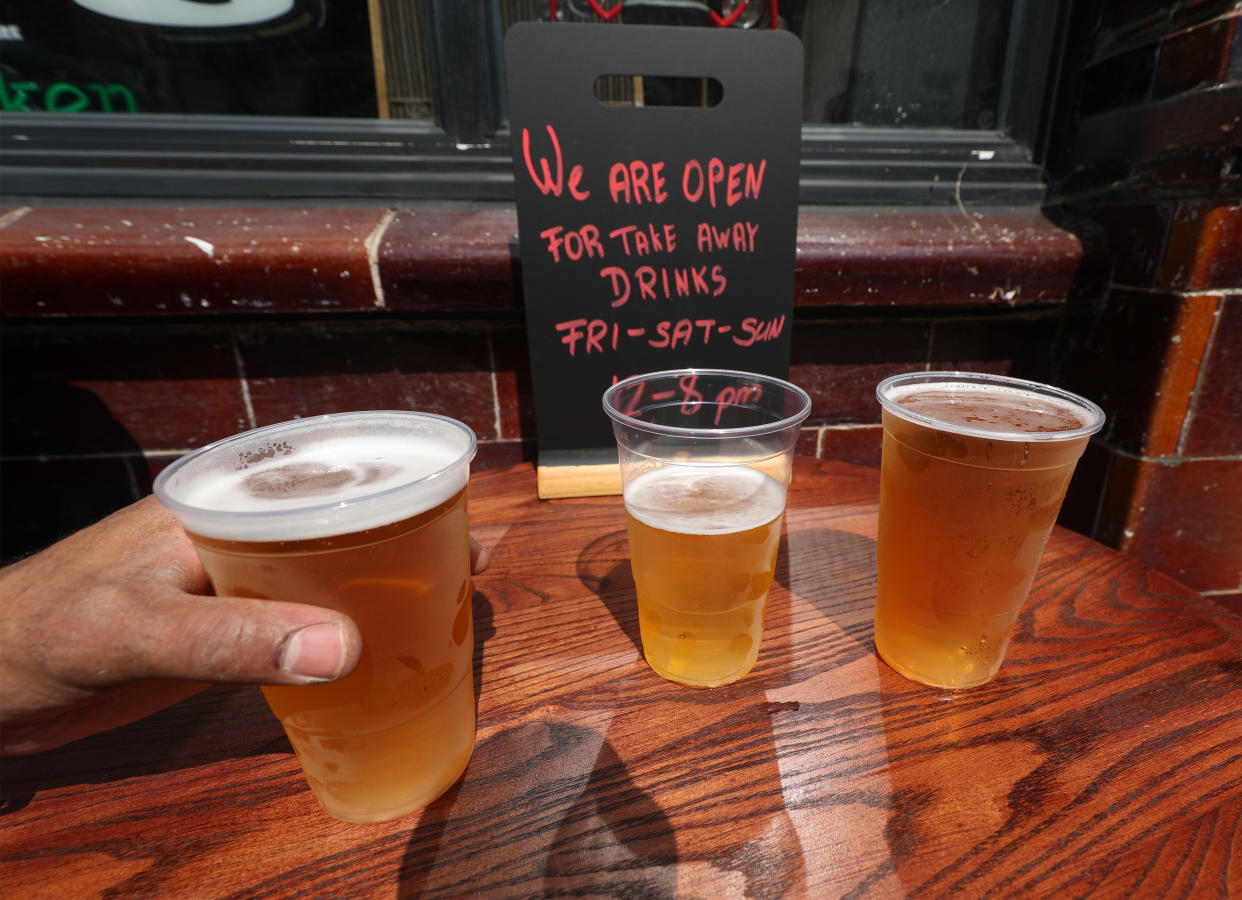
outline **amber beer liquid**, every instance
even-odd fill
[[[728,370],[684,369],[633,376],[613,384],[603,395],[603,408],[612,421],[617,444],[643,655],[652,670],[665,679],[688,686],[709,688],[737,681],[753,670],[760,653],[767,603],[775,569],[794,448],[802,421],[810,412],[810,397],[797,386],[770,376]]]
[[[1015,379],[960,373],[921,373],[889,379],[880,386],[884,432],[882,457],[875,637],[877,653],[895,670],[913,680],[941,688],[967,688],[988,682],[998,671],[1077,463],[1090,437],[1103,424],[1103,415],[1093,403],[1057,389]]]
[[[662,677],[689,685],[711,687],[735,681],[748,673],[756,662],[762,636],[767,599],[776,564],[785,496],[784,486],[764,472],[744,467],[721,469],[669,466],[637,477],[626,490],[627,524],[642,643],[646,662]]]
[[[466,427],[445,418],[409,413],[328,416],[250,433],[200,451],[158,486],[157,493],[179,516],[219,594],[317,604],[345,612],[358,624],[364,642],[358,668],[339,681],[305,686],[265,686],[262,690],[290,740],[314,795],[330,815],[349,822],[387,821],[427,805],[455,782],[469,762],[475,737],[475,701],[472,674],[473,639],[466,486],[475,439]]]

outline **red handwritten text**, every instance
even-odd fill
[[[554,177],[548,159],[544,157],[539,158],[540,170],[538,174],[531,155],[531,140],[528,128],[522,128],[522,143],[526,169],[533,182],[545,196],[550,193],[559,198],[564,190],[564,161],[558,137],[550,123],[546,128],[552,144],[556,173]],[[583,173],[582,165],[576,165],[571,168],[568,183],[569,191],[575,200],[584,201],[590,196],[590,192],[579,188]]]
[[[708,252],[731,249],[743,252],[755,252],[755,236],[759,229],[759,224],[746,221],[722,228],[718,228],[706,222],[700,223],[697,229],[696,245],[699,252]]]
[[[742,321],[741,326],[742,331],[746,333],[746,337],[733,336],[733,342],[739,346],[747,347],[753,344],[771,341],[779,337],[784,328],[786,320],[785,314],[777,318],[765,321],[754,318],[747,318]]]
[[[567,347],[571,357],[580,351],[587,354],[617,351],[629,342],[640,341],[654,349],[675,349],[692,345],[712,345],[716,342],[728,340],[739,346],[748,347],[753,344],[775,341],[785,332],[787,317],[783,315],[772,319],[746,318],[736,325],[713,318],[682,318],[661,320],[650,326],[633,324],[625,325],[600,318],[576,318],[557,323],[555,327],[561,343]]]
[[[632,275],[620,266],[607,266],[600,271],[601,278],[609,278],[614,297],[611,305],[619,308],[630,299],[633,287],[637,285],[640,298],[649,300],[685,298],[695,296],[719,296],[727,288],[727,279],[720,265],[685,267],[663,267],[641,266],[634,270]]]
[[[615,322],[611,326],[602,319],[591,319],[579,318],[555,324],[556,331],[563,332],[560,342],[568,346],[570,355],[574,357],[579,342],[584,342],[586,353],[605,351],[604,341],[608,338],[611,330],[611,349],[617,349],[619,334],[619,327]]]
[[[697,389],[698,374],[688,374],[679,379],[679,386],[682,390],[684,398],[679,410],[684,414],[692,415],[698,411],[702,402],[702,395]]]
[[[719,425],[723,415],[730,406],[739,405],[743,406],[757,402],[762,398],[763,390],[760,385],[754,384],[735,387],[727,386],[718,393],[715,400],[717,406],[715,420],[715,424]]]
[[[650,393],[646,401],[663,403],[672,400],[679,400],[679,412],[685,415],[695,415],[704,403],[704,396],[698,388],[698,374],[688,374],[679,379],[677,389],[667,389]],[[736,386],[727,386],[721,389],[711,401],[716,408],[715,422],[718,426],[729,407],[754,405],[762,399],[764,391],[760,384]],[[626,415],[635,416],[641,411],[646,393],[646,384],[639,382],[618,396],[617,408]],[[614,374],[611,383],[615,385],[623,376]]]
[[[751,163],[736,163],[726,166],[720,159],[713,157],[708,160],[706,175],[702,163],[691,158],[683,168],[682,187],[685,198],[692,203],[697,203],[706,195],[709,205],[714,208],[718,206],[718,189],[723,189],[723,203],[730,207],[744,199],[758,199],[766,168],[766,160],[761,160],[757,168]]]
[[[712,319],[691,320],[687,318],[675,322],[665,321],[658,323],[656,327],[657,338],[648,340],[648,344],[655,348],[675,348],[679,346],[688,346],[694,339],[696,328],[700,333],[699,343],[708,344],[717,325],[716,320]]]
[[[609,172],[609,187],[611,199],[615,203],[631,203],[639,205],[646,203],[662,204],[668,197],[663,174],[664,162],[660,161],[650,165],[640,159],[628,163],[618,162],[613,164]]]
[[[621,240],[625,255],[645,256],[651,253],[672,252],[676,249],[676,234],[674,224],[668,223],[659,228],[653,224],[648,224],[645,230],[640,226],[631,225],[621,227],[609,232],[609,238]]]
[[[600,231],[596,226],[588,224],[577,230],[566,231],[560,226],[553,226],[539,233],[547,242],[547,249],[551,254],[554,262],[560,262],[562,247],[568,259],[576,261],[584,257],[605,257],[605,251],[599,240]]]

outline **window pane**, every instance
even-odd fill
[[[375,30],[376,68],[381,117],[397,119],[433,119],[430,65],[424,39],[425,32],[423,4],[417,0],[369,0],[377,26]]]
[[[498,13],[493,19],[480,13],[478,34],[451,33],[454,42],[446,49],[443,24],[453,0],[0,0],[0,105],[7,111],[31,110],[352,117],[456,121],[433,103],[470,102],[474,95],[449,100],[444,86],[462,82],[460,68],[499,55],[491,46],[513,22],[555,19],[569,28],[576,22],[640,23],[711,27],[724,20],[736,28],[771,28],[771,0],[500,0],[469,0]],[[842,125],[991,129],[996,125],[1013,0],[779,0],[777,25],[801,36],[805,50],[804,122]],[[609,102],[655,102],[659,86],[626,78],[605,85]],[[441,12],[440,59],[428,50],[428,37],[438,8]]]
[[[805,59],[803,122],[848,125],[993,129],[996,125],[1013,0],[779,0],[777,26],[794,32],[803,40]],[[718,21],[730,21],[735,28],[771,28],[771,0],[595,0],[560,0],[553,4],[559,22],[600,21],[599,10],[607,14],[620,5],[610,22],[714,27]],[[505,26],[519,20],[548,19],[550,4],[502,0]],[[621,98],[632,99],[628,86],[620,84]]]
[[[212,0],[3,0],[0,4],[0,102],[8,111],[193,113],[238,115],[375,117],[378,111],[375,72],[367,4],[358,0],[248,0],[223,4]]]
[[[998,105],[1012,3],[995,0],[807,0],[796,19],[791,11],[790,23],[803,39],[805,54],[804,121],[842,124],[992,129],[998,120]]]

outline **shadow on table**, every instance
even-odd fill
[[[494,735],[476,746],[467,775],[424,812],[420,825],[411,835],[400,872],[398,897],[457,896],[495,892],[534,896],[559,893],[657,897],[673,897],[677,851],[672,829],[658,804],[632,782],[624,762],[596,730],[554,721],[519,726]]]
[[[1012,849],[1037,836],[1023,833],[1030,823],[1021,806],[1051,798],[1060,816],[1070,794],[1062,795],[1055,769],[1048,769],[1043,748],[1015,730],[1003,710],[1007,689],[996,683],[964,691],[946,691],[909,681],[876,657],[891,796],[884,836],[889,856],[888,868],[906,895],[989,893],[988,879]],[[1070,740],[1060,740],[1062,749],[1052,751],[1068,765],[1080,764],[1083,753]],[[1032,873],[1028,882],[1008,885],[1009,892],[1019,895],[1034,890],[1040,879]]]
[[[583,585],[598,596],[613,617],[621,631],[631,640],[640,657],[643,653],[639,628],[635,585],[630,567],[628,537],[624,528],[608,533],[587,544],[578,555],[577,574]]]
[[[649,702],[616,709],[584,789],[562,816],[546,855],[543,874],[544,895],[674,897],[691,882],[706,896],[727,884],[730,891],[745,883],[745,896],[778,896],[804,887],[804,864],[799,840],[784,808],[773,734],[773,716],[784,712],[780,704],[763,703],[757,693],[690,691],[670,685],[656,702],[665,707],[661,714]],[[665,724],[652,728],[654,718]]]
[[[599,731],[556,720],[543,720],[500,731],[477,744],[465,777],[426,809],[408,842],[400,871],[399,897],[410,898],[432,895],[459,896],[493,891],[537,895],[540,879],[600,887],[607,884],[638,889],[641,896],[672,896],[638,872],[627,874],[636,859],[644,866],[677,859],[672,833],[658,805],[632,782],[625,765]],[[620,857],[630,863],[611,875],[603,855]]]
[[[173,706],[138,721],[45,752],[4,759],[0,772],[0,815],[22,809],[38,792],[72,785],[93,784],[178,771],[249,756],[292,752],[278,721],[272,716],[258,687],[217,684]]]
[[[632,780],[626,765],[606,738],[601,747],[586,787],[562,819],[548,851],[544,867],[545,894],[588,892],[613,896],[672,897],[676,886],[677,844],[670,819],[655,799]]]
[[[838,666],[874,652],[875,540],[852,532],[824,527],[789,528],[782,538],[775,578],[792,596],[804,600],[834,624],[844,638],[834,649],[831,660]]]
[[[495,635],[493,607],[487,597],[476,588],[471,596],[474,637],[473,668],[473,686],[476,710],[480,699],[484,656],[486,643]]]
[[[746,885],[746,896],[776,896],[805,887],[805,865],[799,840],[781,799],[769,711],[747,703],[720,710],[720,718],[702,707],[687,710],[675,735],[651,732],[649,711],[636,707],[614,718],[606,734],[556,719],[530,723],[495,734],[477,745],[465,778],[424,811],[418,827],[411,833],[399,873],[399,897],[490,895],[676,897],[682,876],[712,892],[712,887]],[[700,768],[687,768],[686,753],[694,742],[711,742],[715,755]]]

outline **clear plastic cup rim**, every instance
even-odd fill
[[[811,397],[800,387],[778,377],[738,370],[695,368],[685,368],[638,374],[616,382],[604,392],[602,400],[604,410],[613,421],[649,433],[681,437],[722,439],[741,438],[773,434],[798,425],[807,418],[811,409]],[[627,415],[616,408],[613,401],[618,394],[629,386],[654,379],[683,377],[687,375],[730,377],[755,381],[790,392],[800,401],[800,409],[793,414],[776,421],[750,426],[719,428],[697,428],[659,424]]]
[[[1093,435],[1103,427],[1106,415],[1097,404],[1077,394],[1048,384],[1014,377],[975,372],[953,371],[925,371],[899,374],[882,380],[876,387],[876,397],[885,410],[907,421],[954,433],[993,440],[1019,442],[1060,442]],[[1006,388],[1017,393],[1055,398],[1071,406],[1087,420],[1080,428],[1062,431],[1038,432],[1011,431],[984,428],[948,422],[901,407],[890,395],[893,388],[908,385],[952,384],[963,383]]]
[[[333,516],[357,506],[375,503],[444,477],[472,461],[477,449],[477,437],[470,427],[453,418],[437,414],[408,410],[371,410],[335,413],[299,418],[256,428],[212,442],[183,455],[158,474],[153,485],[153,491],[160,503],[184,521],[190,519],[221,522],[269,522],[281,520]],[[205,456],[229,445],[265,436],[341,421],[394,418],[434,420],[459,432],[467,440],[463,451],[450,463],[420,476],[380,490],[351,496],[345,499],[270,510],[230,510],[188,504],[170,495],[168,484],[182,469]]]

